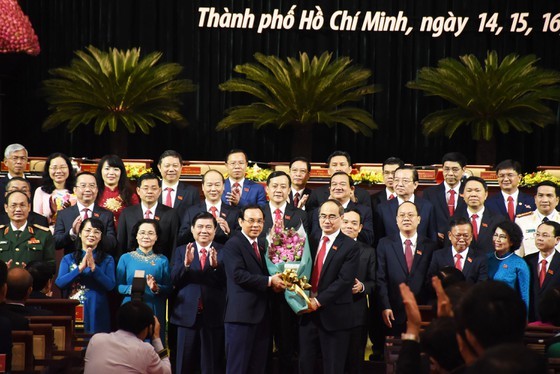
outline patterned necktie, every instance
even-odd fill
[[[541,288],[543,284],[546,276],[546,270],[547,260],[543,259],[542,261],[541,259],[541,268],[539,274],[539,284]]]
[[[282,213],[280,209],[276,209],[274,213],[275,215],[275,221],[281,221],[282,219]]]
[[[471,221],[473,228],[473,236],[475,240],[477,240],[479,231],[478,229],[477,218],[480,217],[476,214],[473,214],[471,217]]]
[[[455,268],[459,270],[460,271],[462,271],[462,265],[461,263],[462,255],[458,253],[455,256],[456,260],[455,264]]]
[[[256,241],[254,241],[252,245],[256,256],[258,258],[259,262],[263,262],[262,261],[259,249]]]
[[[151,212],[148,208],[148,210],[146,210],[144,217],[146,219],[151,219]]]
[[[83,216],[82,220],[84,221],[88,219],[89,217],[89,213],[88,215],[89,209],[87,208],[83,208],[85,209],[82,209]]]
[[[210,210],[211,214],[215,217],[213,218],[218,218],[217,212],[217,208],[215,206],[211,206],[209,210]]]
[[[165,190],[166,191],[167,191],[166,199],[164,204],[169,207],[172,208],[173,206],[172,197],[172,193],[174,189],[169,187],[165,188]]]
[[[204,269],[205,267],[206,262],[207,258],[207,251],[205,248],[201,248],[203,249],[200,249],[200,259],[201,269]]]
[[[300,195],[299,192],[296,192],[294,195],[293,199],[293,203],[296,208],[298,207],[300,199]]]
[[[507,200],[508,202],[507,208],[509,219],[513,222],[515,218],[515,213],[513,197],[512,196],[508,196]]]
[[[317,293],[320,276],[325,258],[327,242],[330,240],[326,235],[322,239],[322,243],[320,248],[317,254],[315,266],[313,268],[312,274],[311,278],[312,292]]]
[[[412,244],[411,240],[407,239],[405,241],[405,258],[408,270],[410,272],[412,267],[413,259],[412,248]]]
[[[454,214],[455,206],[455,195],[456,193],[452,188],[449,192],[448,207],[449,215],[451,218]]]

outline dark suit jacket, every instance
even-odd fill
[[[308,323],[310,318],[319,318],[322,326],[326,331],[335,331],[353,328],[353,318],[351,318],[353,305],[353,297],[351,289],[358,272],[359,258],[360,253],[357,242],[340,232],[335,239],[324,261],[318,285],[317,294],[317,299],[321,306],[317,311],[307,315],[305,313],[302,317],[301,323]],[[319,245],[320,235],[310,237],[310,247],[313,261],[315,261]]]
[[[155,211],[154,218],[159,224],[161,231],[161,235],[158,239],[158,245],[161,249],[161,253],[165,255],[170,259],[174,248],[176,247],[176,239],[178,228],[178,218],[174,209],[168,207],[162,204],[158,203]],[[117,234],[119,255],[128,252],[133,228],[136,223],[143,219],[142,207],[140,203],[125,208],[120,215]]]
[[[509,216],[507,212],[507,206],[500,191],[494,195],[490,196],[485,202],[485,206],[491,211],[496,214],[501,215],[509,219]],[[515,208],[515,215],[523,214],[524,213],[534,211],[536,208],[534,197],[526,194],[520,191],[518,195],[517,204]]]
[[[198,311],[198,300],[202,299],[204,317],[202,321],[204,326],[211,327],[223,326],[226,297],[226,279],[223,261],[223,249],[220,243],[211,243],[218,252],[218,266],[214,269],[210,264],[210,256],[207,257],[205,268],[202,270],[198,254],[198,249],[195,242],[195,252],[193,261],[188,269],[184,266],[186,246],[180,246],[175,249],[173,256],[173,265],[171,273],[171,278],[177,293],[176,299],[170,311],[170,322],[176,325],[187,327],[194,327]]]
[[[64,254],[72,253],[75,249],[75,245],[74,241],[70,236],[70,232],[73,222],[80,213],[76,204],[59,212],[57,218],[54,232],[55,246],[57,249],[64,248]],[[117,236],[115,230],[113,214],[109,211],[102,208],[95,204],[94,207],[92,217],[99,219],[103,222],[105,230],[105,238],[104,238],[108,253],[115,257],[117,245]]]
[[[359,261],[358,270],[356,278],[364,284],[365,290],[361,293],[353,294],[353,304],[352,308],[353,312],[354,327],[363,326],[368,326],[368,307],[367,298],[369,297],[370,302],[373,302],[373,293],[375,286],[376,258],[375,253],[375,249],[359,241],[357,243],[359,251]]]
[[[49,310],[30,307],[22,305],[16,304],[10,304],[6,303],[5,308],[10,311],[21,316],[49,316],[53,315],[53,312]]]
[[[494,227],[497,223],[504,221],[506,217],[492,212],[488,209],[485,209],[481,221],[481,227],[479,227],[479,233],[477,238],[475,241],[474,236],[470,247],[475,250],[481,252],[486,253],[494,251],[493,241]],[[454,217],[462,217],[468,219],[469,215],[466,206],[461,209],[455,211]],[[446,237],[445,244],[446,247],[451,245],[448,237]]]
[[[438,233],[446,235],[449,230],[449,222],[450,218],[444,182],[443,182],[435,186],[429,187],[423,191],[422,199],[428,200],[434,207],[436,217],[437,229]],[[466,206],[464,199],[457,194],[455,197],[456,201],[456,210],[461,209]]]
[[[29,330],[29,323],[26,317],[18,313],[13,312],[4,301],[0,305],[0,315],[7,317],[10,321],[12,330]]]
[[[382,188],[384,189],[371,195],[371,200],[372,212],[376,213],[377,206],[382,203],[387,201],[387,199],[386,188]]]
[[[373,245],[375,238],[373,228],[373,219],[371,210],[366,206],[362,204],[358,204],[350,201],[347,206],[345,210],[346,211],[353,209],[359,210],[361,217],[361,221],[363,226],[362,230],[358,236],[358,240],[369,245]],[[316,236],[321,234],[321,229],[319,223],[319,209],[316,209],[308,213],[311,215],[311,233]]]
[[[330,194],[330,190],[328,185],[323,185],[313,190],[307,202],[306,206],[306,210],[311,211],[321,206],[320,205],[327,200]],[[371,198],[369,192],[359,187],[355,187],[354,195],[357,199],[357,203],[367,206],[371,209]]]
[[[531,254],[524,257],[529,267],[531,274],[531,288],[529,306],[529,322],[540,320],[540,314],[538,310],[539,303],[543,296],[547,291],[560,285],[560,253],[556,249],[542,286],[542,288],[539,283],[539,263],[538,265],[539,252]]]
[[[179,220],[183,218],[186,211],[189,207],[199,203],[200,201],[200,192],[198,188],[191,185],[185,183],[179,182],[175,199],[173,206]],[[163,191],[158,200],[158,205],[160,204],[164,205],[163,200],[167,193],[166,191]]]
[[[194,240],[191,230],[192,219],[199,213],[207,211],[206,201],[202,201],[195,205],[188,208],[182,220],[177,239],[177,245],[181,245],[186,244]],[[233,233],[239,229],[238,219],[239,215],[239,209],[226,204],[222,202],[221,209],[219,216],[227,221],[231,232],[229,236],[225,234],[219,225],[218,225],[215,236],[214,241],[218,243],[225,244],[225,243]]]
[[[5,213],[4,207],[5,201],[5,199],[6,185],[9,180],[7,174],[5,175],[0,177],[0,213]]]
[[[426,290],[426,279],[433,252],[437,247],[436,243],[426,238],[419,235],[417,238],[417,244],[410,274],[406,264],[403,245],[399,234],[394,236],[382,238],[379,242],[377,249],[377,288],[380,306],[382,310],[388,309],[392,310],[395,318],[395,322],[401,324],[406,320],[406,315],[400,292],[399,285],[403,283],[407,284],[416,297],[419,304],[425,302]]]
[[[309,227],[308,218],[306,212],[291,205],[287,203],[285,213],[283,217],[284,227],[298,229],[302,225],[306,233],[309,234]],[[269,204],[267,204],[261,207],[263,209],[265,221],[263,230],[260,236],[261,239],[265,239],[273,225],[273,219],[274,215]]]
[[[241,231],[236,233],[227,242],[223,249],[223,254],[225,269],[227,277],[227,295],[226,308],[224,322],[229,323],[258,324],[264,319],[268,308],[268,282],[269,274],[264,262],[265,253],[262,245],[259,245],[261,260],[258,259],[250,243]]]
[[[45,227],[49,228],[49,224],[47,218],[35,212],[31,211],[29,215],[27,220],[30,225],[36,224]],[[0,225],[3,224],[8,225],[10,222],[10,220],[7,214],[8,213],[1,213],[0,216]]]
[[[399,230],[396,221],[397,212],[399,204],[397,198],[394,198],[378,205],[376,213],[374,232],[375,230],[376,243],[382,238],[386,236],[393,236],[398,234]],[[426,237],[434,241],[437,241],[437,225],[433,205],[428,201],[421,198],[415,197],[414,202],[418,209],[421,220],[417,230],[419,235]]]
[[[303,189],[302,195],[308,195],[308,200],[312,192],[312,190],[306,187],[306,188]],[[291,187],[290,190],[288,201],[288,204],[294,206],[293,201],[293,195]],[[300,196],[300,201],[302,197],[303,196]],[[307,206],[307,203],[304,205]]]
[[[488,279],[488,272],[487,259],[485,255],[477,252],[471,248],[469,248],[467,258],[465,259],[462,271],[467,282],[474,284]],[[455,266],[455,259],[452,255],[452,248],[449,247],[434,251],[428,273],[429,274],[428,283],[430,283],[430,278],[434,275],[441,269],[446,266]]]
[[[240,200],[237,207],[243,207],[249,205],[257,205],[261,206],[267,203],[266,197],[266,193],[264,187],[260,184],[250,180],[246,179],[244,181],[243,188]],[[224,191],[222,195],[222,203],[229,204],[226,198],[227,193],[231,192],[231,187],[230,180],[226,178],[224,187]]]

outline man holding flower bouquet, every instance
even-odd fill
[[[315,361],[320,351],[322,355],[324,373],[343,373],[350,339],[350,333],[353,326],[352,310],[353,300],[352,288],[357,274],[359,259],[359,250],[355,241],[343,234],[340,229],[344,208],[338,201],[330,199],[323,203],[319,209],[319,222],[321,229],[320,235],[310,239],[310,246],[314,263],[311,278],[311,290],[310,305],[307,313],[302,315],[300,323],[299,340],[300,344],[299,367],[299,374],[310,374],[315,373]]]

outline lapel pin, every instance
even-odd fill
[[[177,195],[177,199],[179,200],[183,200],[183,196],[179,195]]]
[[[421,250],[417,250],[416,253],[416,254],[421,255],[422,255],[422,251]]]
[[[160,220],[160,217],[158,216],[154,216],[154,219],[158,221]]]
[[[488,224],[484,223],[482,223],[482,227],[488,227]]]
[[[337,246],[332,246],[332,249],[336,251],[338,249]]]
[[[290,216],[286,215],[285,214],[285,219],[289,220],[292,218]]]
[[[95,217],[99,217],[99,213],[93,213],[94,218]]]
[[[467,261],[471,263],[472,263],[472,258],[471,257],[467,257]]]
[[[503,267],[505,269],[509,268],[508,267],[507,264],[504,264]]]
[[[554,275],[554,271],[550,269],[548,270],[548,274],[553,275]]]
[[[245,192],[249,192],[249,188],[248,187],[244,187],[243,189]]]

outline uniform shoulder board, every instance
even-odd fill
[[[37,224],[33,224],[32,226],[44,231],[49,231],[51,230],[47,227]]]
[[[529,216],[534,214],[534,211],[531,211],[527,212],[516,215],[516,218],[519,218]]]
[[[0,225],[0,230],[6,227],[6,225]]]

